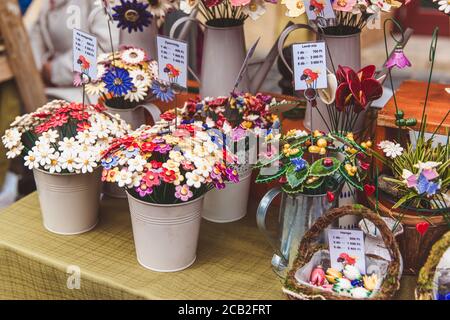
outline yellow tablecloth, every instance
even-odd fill
[[[229,224],[216,224],[205,221],[202,222],[197,260],[193,266],[181,272],[165,274],[150,271],[140,266],[136,260],[130,218],[126,200],[114,200],[110,199],[102,201],[100,224],[93,230],[79,236],[59,236],[46,231],[42,225],[38,199],[36,194],[32,194],[0,213],[0,299],[7,299],[263,299],[284,299],[281,292],[282,282],[272,271],[270,265],[272,251],[264,237],[256,228],[254,213],[241,221]],[[81,272],[80,289],[69,289],[66,284],[70,275],[67,271],[69,266],[79,267]],[[402,298],[412,298],[412,285],[406,285],[400,294]]]

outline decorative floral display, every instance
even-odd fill
[[[108,182],[117,183],[119,187],[125,187],[131,195],[146,202],[164,204],[174,204],[193,200],[202,196],[212,188],[225,188],[225,181],[238,182],[238,173],[231,167],[234,163],[234,158],[213,142],[213,137],[200,128],[190,125],[180,125],[176,127],[163,121],[152,127],[143,126],[130,134],[114,141],[111,145],[103,154],[102,164],[104,168],[102,179]]]
[[[341,295],[348,296],[358,299],[370,298],[380,287],[382,280],[374,273],[370,275],[362,275],[358,268],[355,265],[356,259],[343,252],[338,258],[343,267],[342,270],[338,270],[331,268],[327,268],[326,273],[321,265],[316,266],[312,271],[310,275],[310,284],[319,287],[324,290],[334,292]]]
[[[322,31],[327,34],[342,35],[354,33],[363,29],[372,18],[382,12],[390,12],[392,8],[398,8],[405,4],[407,4],[409,1],[402,2],[394,0],[335,0],[330,2],[332,2],[332,6],[335,12],[336,18],[332,23],[327,25]],[[287,9],[286,16],[291,17],[298,17],[302,15],[306,12],[303,0],[281,0],[281,4],[285,5]],[[318,17],[320,17],[324,6],[320,1],[312,0],[310,3],[310,10],[314,11]]]
[[[276,4],[277,1],[251,0],[180,0],[180,9],[189,15],[195,7],[207,21],[214,21],[220,25],[217,26],[226,26],[232,22],[242,23],[249,17],[253,20],[259,19],[266,11],[266,3]]]
[[[192,99],[185,103],[184,107],[176,111],[179,118],[179,123],[184,124],[198,124],[206,129],[217,128],[237,141],[244,137],[248,133],[252,133],[259,136],[262,130],[276,129],[280,129],[280,121],[277,115],[273,114],[270,110],[272,105],[277,102],[270,96],[259,94],[254,95],[249,94],[235,93],[229,97],[207,98],[203,100],[197,99]],[[175,119],[175,110],[170,110],[160,117],[170,120]]]
[[[178,1],[172,0],[120,0],[120,3],[112,8],[114,12],[112,18],[118,22],[118,27],[126,30],[130,33],[139,31],[142,32],[144,28],[150,26],[153,21],[156,21],[158,27],[164,22],[166,14],[170,11],[178,8]]]
[[[148,58],[145,52],[141,49],[133,47],[123,47],[121,50],[113,53],[103,54],[98,57],[98,64],[97,68],[98,72],[97,80],[90,81],[85,87],[88,94],[100,96],[99,102],[113,108],[132,108],[149,99],[155,97],[164,101],[168,101],[172,99],[171,88],[158,79],[158,69],[157,62]],[[170,92],[165,95],[160,94],[160,91]]]
[[[25,166],[31,169],[38,169],[53,173],[86,173],[91,172],[100,165],[101,151],[109,146],[112,140],[123,136],[129,130],[129,126],[117,116],[104,112],[104,108],[99,105],[85,105],[56,100],[45,105],[34,112],[16,118],[2,138],[3,143],[8,151],[7,158],[23,157],[25,161]]]
[[[364,181],[370,164],[370,148],[373,142],[367,141],[360,145],[355,142],[351,132],[345,136],[337,133],[331,133],[327,135],[317,130],[311,134],[298,130],[292,130],[279,138],[280,151],[263,155],[256,167],[261,169],[260,173],[255,182],[266,183],[278,180],[285,192],[289,194],[326,194],[330,203],[334,200],[344,182],[348,183],[361,191],[365,190]],[[265,174],[262,169],[267,167],[276,168],[273,174]]]

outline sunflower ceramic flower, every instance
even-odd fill
[[[106,181],[116,183],[121,187],[125,187],[130,194],[147,202],[163,204],[173,204],[190,201],[200,197],[214,187],[223,188],[226,181],[239,182],[237,174],[229,165],[234,165],[234,158],[223,152],[222,148],[215,144],[212,137],[202,129],[189,125],[180,125],[176,127],[165,122],[161,122],[152,127],[143,126],[130,134],[114,141],[103,153],[103,159],[102,164],[104,168],[102,179]]]
[[[122,137],[129,130],[129,126],[121,119],[106,112],[101,105],[84,105],[58,100],[54,100],[33,112],[17,118],[3,136],[2,141],[6,148],[8,158],[24,157],[25,166],[30,169],[38,169],[53,173],[86,173],[91,172],[100,165],[101,150],[107,147],[114,138]]]

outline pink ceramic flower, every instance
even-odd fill
[[[191,190],[190,192],[189,186],[185,184],[186,185],[180,186],[176,186],[176,188],[175,197],[179,199],[184,202],[188,201],[189,199],[193,197],[193,194]]]
[[[402,48],[398,46],[395,50],[391,57],[387,61],[385,66],[390,69],[394,67],[398,67],[399,69],[403,69],[407,67],[411,67],[411,63],[407,57],[405,55]]]
[[[230,1],[232,5],[233,6],[237,7],[238,6],[244,6],[250,3],[252,1],[250,0],[230,0]]]
[[[335,0],[333,4],[333,9],[337,10],[338,11],[351,12],[356,4],[357,1],[355,0]]]

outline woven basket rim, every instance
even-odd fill
[[[327,245],[319,245],[311,243],[320,235],[320,233],[335,220],[348,215],[359,216],[371,221],[380,231],[382,237],[391,256],[391,260],[388,266],[386,275],[378,292],[372,297],[363,300],[386,300],[391,298],[400,287],[398,276],[400,272],[400,252],[394,236],[380,216],[369,209],[360,205],[354,205],[352,206],[346,206],[330,210],[317,220],[314,224],[305,234],[299,246],[297,256],[292,266],[287,275],[284,285],[284,293],[291,299],[296,299],[300,296],[306,299],[348,300],[361,300],[352,297],[340,295],[336,293],[323,290],[319,288],[315,288],[298,283],[295,278],[295,274],[298,269],[310,262],[312,257],[318,250],[327,248]],[[296,295],[290,295],[289,292],[294,292]]]

